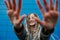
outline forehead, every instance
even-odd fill
[[[35,17],[35,15],[33,14],[31,14],[27,17]]]

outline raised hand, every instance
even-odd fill
[[[14,25],[15,26],[21,25],[20,24],[24,18],[26,16],[24,15],[21,17],[19,13],[20,13],[21,7],[21,2],[23,1],[19,0],[18,1],[18,7],[16,4],[16,0],[7,0],[9,1],[5,0],[4,0],[5,4],[6,4],[7,8],[8,15],[11,21]]]
[[[56,0],[56,1],[55,5],[52,4],[52,0],[48,0],[50,1],[50,7],[47,3],[46,0],[43,0],[44,4],[46,10],[42,9],[44,8],[42,7],[40,2],[38,1],[40,0],[36,0],[38,6],[40,10],[41,11],[44,18],[44,20],[42,21],[35,17],[36,21],[38,21],[43,28],[49,29],[53,29],[58,19],[58,0]]]

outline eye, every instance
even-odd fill
[[[31,17],[27,18],[30,19],[30,18]]]
[[[33,16],[32,18],[34,18]]]

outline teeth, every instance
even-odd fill
[[[30,25],[34,25],[36,23],[30,23]]]

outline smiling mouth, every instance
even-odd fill
[[[29,25],[32,27],[36,26],[35,25],[34,23],[33,25],[31,24]]]
[[[35,21],[34,23],[32,22],[28,25],[32,26],[35,25]]]

